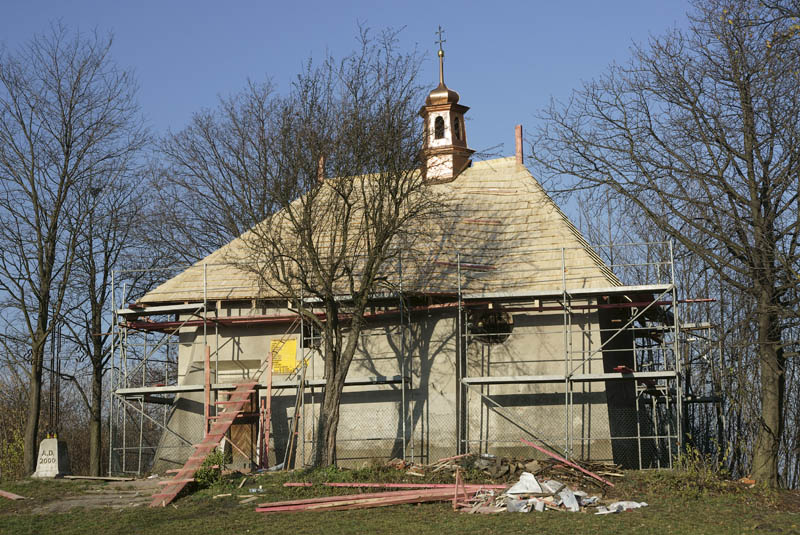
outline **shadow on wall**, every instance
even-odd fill
[[[167,428],[161,432],[152,465],[147,471],[162,474],[169,469],[179,468],[184,465],[193,450],[192,445],[200,442],[203,437],[204,409],[202,393],[186,393],[177,395],[165,418]],[[202,369],[192,368],[186,375],[185,384],[192,384],[196,381],[202,384],[204,374]]]
[[[626,468],[634,468],[632,464],[638,457],[637,440],[612,440],[615,438],[636,436],[635,399],[636,395],[634,381],[605,381],[609,422],[614,462]],[[603,345],[603,373],[613,373],[618,365],[631,369],[635,368],[633,347],[634,339],[631,331],[618,332],[614,330],[627,323],[630,318],[629,309],[602,309],[599,314],[601,333],[601,341]]]
[[[384,336],[372,338],[360,348],[365,359],[362,364],[374,375],[383,375],[376,364],[380,353],[386,354],[387,349],[393,355],[398,373],[405,368],[407,376],[413,376],[413,388],[407,397],[405,410],[397,411],[394,442],[391,451],[387,451],[382,455],[391,458],[403,458],[403,450],[404,414],[406,418],[405,426],[406,434],[405,440],[414,443],[414,458],[420,462],[427,462],[430,458],[430,439],[431,423],[429,398],[431,383],[431,372],[435,364],[441,365],[442,359],[450,358],[450,365],[454,367],[454,350],[455,328],[452,326],[445,331],[446,335],[437,340],[436,326],[441,322],[453,323],[456,317],[452,314],[442,313],[430,314],[422,312],[413,314],[403,334],[398,334],[398,324],[382,326]],[[392,391],[360,393],[362,402],[395,400],[398,404],[402,403],[401,385],[391,385]],[[457,438],[453,435],[451,443],[454,447]],[[344,396],[342,402],[349,402]]]
[[[631,380],[619,381],[605,381],[614,462],[625,468],[645,468],[665,466],[669,463],[670,447],[668,441],[656,438],[623,438],[640,436],[649,437],[669,434],[667,428],[657,429],[653,427],[648,406],[644,405],[637,410],[635,382]],[[605,309],[600,312],[601,340],[604,345],[603,356],[604,373],[614,373],[617,366],[624,366],[630,369],[635,369],[634,332],[629,329],[622,332],[614,331],[631,319],[631,309],[622,308],[618,309]],[[665,424],[669,426],[669,414]]]

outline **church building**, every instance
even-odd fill
[[[579,460],[610,461],[629,467],[655,467],[667,463],[680,435],[679,364],[672,338],[674,287],[667,268],[643,274],[611,265],[602,251],[591,246],[523,164],[521,130],[517,129],[517,155],[475,162],[467,141],[466,107],[444,81],[443,50],[439,50],[439,85],[429,93],[420,112],[425,128],[423,176],[447,204],[446,221],[423,263],[434,276],[421,281],[413,266],[387,266],[387,275],[400,290],[375,296],[342,395],[336,454],[338,464],[351,465],[395,458],[424,463],[467,452],[500,456],[535,457],[520,439],[535,440],[557,452]],[[174,384],[148,386],[122,385],[115,393],[122,398],[137,396],[169,404],[151,468],[155,472],[184,465],[239,383],[255,382],[221,441],[231,451],[234,469],[309,465],[316,440],[316,423],[325,382],[319,335],[293,311],[287,300],[264,289],[253,273],[227,261],[240,255],[245,242],[239,237],[157,287],[117,314],[127,329],[163,333],[178,340],[178,369]]]

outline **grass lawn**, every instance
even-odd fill
[[[181,498],[172,506],[153,510],[145,505],[133,508],[77,508],[67,512],[43,514],[37,510],[49,503],[83,493],[103,492],[104,483],[59,481],[24,481],[3,483],[0,488],[32,498],[24,501],[0,500],[0,534],[143,534],[176,535],[180,534],[339,533],[443,534],[459,531],[465,533],[622,533],[800,533],[800,493],[793,491],[771,491],[758,488],[749,489],[735,483],[712,482],[680,472],[629,472],[608,497],[648,502],[650,506],[641,510],[606,516],[550,511],[544,513],[476,515],[453,512],[449,504],[407,505],[365,510],[271,514],[254,513],[255,503],[338,493],[358,493],[353,490],[323,488],[283,488],[282,482],[292,480],[400,480],[398,475],[368,471],[265,475],[250,479],[238,490],[239,479],[232,477]],[[258,500],[242,505],[236,495],[250,495],[248,489],[260,485],[263,490]],[[234,496],[214,499],[214,495],[229,492]]]

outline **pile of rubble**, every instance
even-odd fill
[[[554,459],[547,459],[541,460],[507,458],[484,454],[472,460],[471,465],[480,470],[494,481],[516,481],[525,472],[531,473],[541,479],[557,479],[575,485],[592,484],[600,487],[604,486],[599,480],[592,478],[581,472],[574,467]],[[620,478],[624,477],[618,466],[612,463],[588,463],[584,462],[580,465],[588,471],[605,478]]]
[[[431,479],[437,474],[452,474],[454,479],[456,471],[474,474],[479,471],[488,481],[495,483],[515,483],[525,471],[542,479],[556,479],[574,486],[593,485],[599,488],[608,486],[600,480],[604,478],[620,478],[625,477],[618,466],[612,463],[596,462],[582,462],[580,466],[588,472],[602,477],[595,479],[575,467],[555,459],[527,459],[500,457],[489,454],[466,454],[443,459],[429,465],[416,464],[397,459],[388,462],[387,466],[404,471],[407,476]]]
[[[374,490],[365,494],[321,497],[260,504],[255,511],[266,513],[311,510],[344,510],[414,503],[452,501],[454,510],[471,513],[526,512],[553,510],[602,514],[616,513],[648,506],[645,502],[623,501],[612,501],[605,498],[606,490],[614,485],[608,478],[625,477],[616,465],[608,463],[575,463],[537,445],[523,440],[527,444],[546,455],[547,459],[515,459],[484,455],[467,454],[441,459],[429,465],[416,464],[396,459],[389,462],[388,466],[414,478],[420,478],[419,482],[326,482],[317,485],[336,487],[368,489]],[[285,487],[310,487],[316,484],[308,482],[286,482]],[[379,488],[392,490],[374,491]],[[465,475],[471,480],[465,483]]]
[[[605,496],[607,489],[614,486],[608,479],[625,477],[619,467],[613,463],[595,462],[585,462],[578,464],[548,453],[552,457],[544,459],[524,459],[501,457],[488,454],[468,454],[442,459],[430,465],[412,464],[399,460],[390,461],[389,465],[411,476],[430,478],[439,473],[452,473],[457,482],[455,505],[458,510],[473,513],[520,512],[555,510],[577,512],[582,511],[597,514],[608,514],[639,508],[648,505],[644,502],[607,500]],[[476,490],[473,485],[467,485],[459,498],[458,482],[462,474],[470,474],[474,477],[477,471],[495,484],[487,484]],[[497,483],[507,483],[501,489]]]
[[[559,481],[551,479],[541,482],[531,473],[523,471],[518,482],[503,491],[491,490],[479,490],[468,500],[457,503],[458,509],[464,512],[473,513],[522,512],[554,510],[576,512],[590,512],[596,514],[611,514],[647,506],[646,502],[620,501],[605,504],[599,495],[590,495],[585,491],[574,489]]]

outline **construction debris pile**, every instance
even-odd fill
[[[470,513],[524,512],[553,510],[602,514],[616,513],[646,506],[644,502],[610,500],[605,498],[606,489],[615,485],[603,477],[624,477],[615,465],[602,463],[579,465],[548,452],[550,458],[545,460],[521,460],[468,454],[442,459],[430,465],[411,464],[401,460],[394,460],[387,464],[407,476],[426,479],[455,479],[455,483],[428,483],[330,482],[321,483],[301,482],[284,483],[288,487],[311,487],[318,485],[335,488],[372,489],[369,493],[311,498],[259,504],[256,511],[265,513],[299,511],[346,510],[416,503],[452,501],[454,510]],[[466,473],[473,479],[482,476],[493,481],[482,483],[466,483],[463,478]],[[376,489],[392,489],[377,492]]]
[[[517,483],[503,491],[487,490],[480,490],[465,502],[454,501],[454,505],[459,511],[472,513],[523,512],[554,510],[577,512],[592,512],[596,514],[610,514],[647,506],[645,502],[617,501],[604,505],[601,497],[597,495],[590,496],[587,492],[574,489],[559,481],[552,479],[540,482],[534,475],[523,471]]]
[[[386,464],[392,468],[405,471],[405,475],[429,479],[440,474],[452,474],[454,479],[456,471],[472,474],[480,473],[493,483],[515,483],[523,472],[528,472],[542,479],[557,479],[573,486],[592,485],[602,489],[610,485],[601,478],[620,478],[624,477],[618,466],[612,463],[597,462],[593,463],[582,462],[580,466],[592,474],[603,477],[596,479],[579,470],[574,463],[567,464],[555,459],[525,459],[502,457],[486,454],[478,456],[474,454],[465,454],[459,456],[442,459],[430,465],[414,464],[395,459]]]

